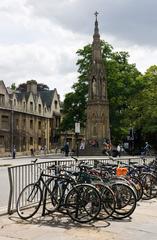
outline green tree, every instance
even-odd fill
[[[41,83],[37,83],[37,91],[42,91],[49,90],[49,87],[45,84]],[[27,90],[27,83],[24,83],[20,84],[17,88],[18,91],[22,92],[26,92]],[[36,80],[31,80],[28,82],[35,82],[36,84]]]
[[[137,80],[143,84],[141,84],[142,88],[141,89],[135,96],[132,100],[130,105],[128,111],[126,111],[126,116],[127,114],[128,118],[132,118],[132,122],[133,122],[136,129],[140,131],[143,140],[148,140],[153,143],[152,144],[156,142],[157,140],[157,66],[151,66],[146,72],[144,75],[139,77]]]
[[[131,96],[133,97],[141,88],[140,84],[142,83],[137,80],[138,75],[139,77],[141,73],[137,70],[135,65],[128,62],[129,56],[127,52],[114,52],[112,46],[102,40],[101,44],[102,56],[106,70],[107,79],[108,83],[108,93],[110,108],[110,120],[111,126],[112,136],[115,141],[120,138],[127,133],[130,123],[128,120],[126,121],[124,116],[125,110],[129,107],[130,103],[128,100]],[[62,124],[62,129],[71,129],[72,125],[74,127],[73,118],[75,115],[79,114],[79,119],[83,127],[86,121],[86,106],[88,94],[88,76],[92,58],[92,49],[90,44],[84,47],[85,48],[77,50],[78,59],[77,63],[79,76],[78,81],[72,86],[73,92],[66,94],[65,99],[63,106],[63,110],[64,116]]]
[[[11,84],[11,88],[14,92],[16,89],[16,84],[14,83]]]

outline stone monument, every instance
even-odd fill
[[[102,59],[101,48],[101,43],[98,25],[98,22],[97,17],[98,13],[96,11],[95,15],[96,19],[95,20],[95,25],[93,38],[92,49],[92,63],[90,68],[88,77],[89,85],[88,94],[87,111],[86,134],[86,139],[88,142],[95,141],[99,144],[102,144],[104,139],[110,139],[109,115],[109,103],[107,93],[107,80],[105,71],[105,67]]]

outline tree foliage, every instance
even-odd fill
[[[41,83],[37,83],[37,91],[40,91],[49,90],[49,87],[45,84]],[[23,83],[19,84],[19,86],[15,89],[18,91],[22,92],[26,92],[27,90],[27,83]],[[32,82],[36,83],[36,80],[31,80],[27,82]]]
[[[11,84],[11,88],[14,92],[16,89],[16,84],[14,83]]]
[[[112,136],[115,140],[120,138],[127,133],[128,129],[131,124],[129,120],[125,121],[125,110],[130,106],[129,97],[134,97],[134,94],[138,93],[142,87],[141,81],[138,81],[137,77],[141,75],[134,64],[129,64],[128,60],[129,56],[127,52],[114,52],[113,47],[102,40],[101,45],[102,56],[104,63],[107,77],[108,85],[108,95],[110,107],[110,118],[111,130]],[[86,115],[86,106],[88,94],[88,76],[92,58],[92,49],[90,44],[84,47],[85,48],[77,50],[78,59],[77,63],[79,76],[77,82],[72,86],[73,92],[66,94],[65,99],[63,106],[64,118],[63,117],[62,128],[65,129],[71,129],[72,126],[74,126],[74,116],[79,113],[79,119],[82,125],[85,125]],[[75,107],[79,104],[79,108]]]
[[[126,114],[128,118],[132,118],[133,124],[134,122],[135,129],[138,129],[142,135],[144,140],[149,140],[153,145],[157,140],[157,66],[151,66],[146,72],[144,75],[139,77],[137,81],[142,82],[142,87],[140,91],[136,94],[132,100],[132,102],[130,98],[131,105],[130,103],[129,109],[127,109]]]
[[[45,84],[42,83],[38,83],[37,86],[37,91],[42,91],[49,90],[49,87]]]

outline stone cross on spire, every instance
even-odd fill
[[[99,32],[98,24],[97,17],[97,16],[99,13],[97,11],[93,14],[96,16],[95,23],[94,35],[93,36],[94,38],[97,37],[95,38],[100,37]]]
[[[97,20],[97,16],[99,13],[97,11],[93,14],[96,16],[96,20]]]

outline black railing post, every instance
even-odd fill
[[[8,207],[8,211],[7,209],[8,214],[12,214],[11,207],[12,202],[13,190],[13,183],[11,173],[11,168],[8,168],[9,183],[10,189],[9,194]]]

